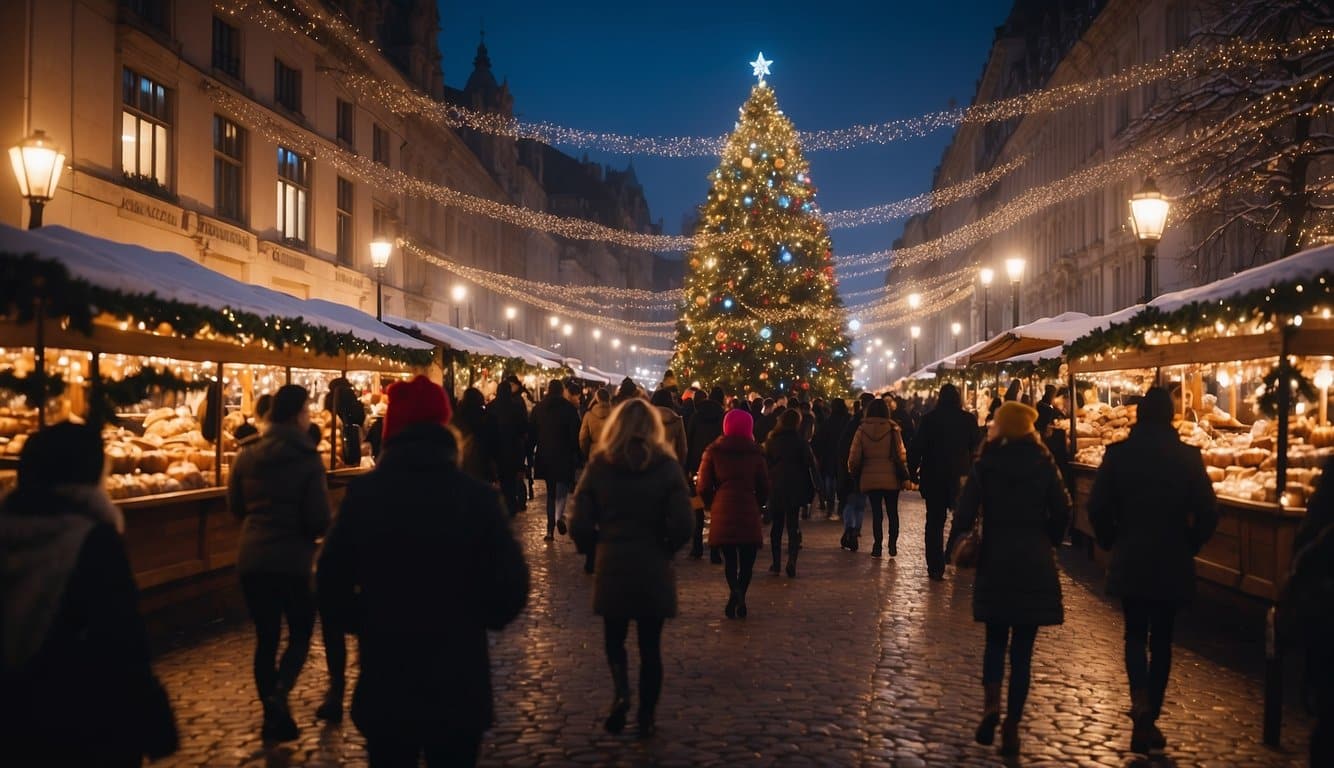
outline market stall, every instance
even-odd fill
[[[1293,535],[1304,512],[1306,499],[1320,480],[1320,467],[1334,452],[1334,430],[1328,420],[1331,362],[1334,358],[1331,283],[1334,279],[1334,246],[1310,250],[1202,287],[1160,296],[1141,311],[1120,322],[1095,330],[1065,347],[1070,374],[1083,382],[1083,406],[1074,415],[1076,528],[1091,537],[1086,501],[1106,445],[1125,439],[1136,419],[1136,400],[1149,386],[1165,386],[1172,394],[1182,441],[1199,447],[1219,500],[1220,528],[1197,558],[1200,576],[1251,595],[1275,600],[1289,569]]]
[[[239,526],[226,509],[225,487],[237,449],[236,430],[251,417],[255,399],[306,372],[331,379],[355,370],[403,376],[429,363],[434,349],[347,307],[307,301],[229,279],[182,256],[94,238],[57,226],[29,232],[0,226],[0,386],[0,448],[11,468],[29,433],[66,418],[102,424],[108,459],[107,491],[126,514],[125,542],[149,611],[205,588],[234,563]]]

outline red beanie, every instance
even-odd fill
[[[725,415],[723,423],[723,434],[727,436],[745,436],[753,439],[753,417],[748,412],[738,409],[732,409]]]
[[[452,409],[445,391],[425,376],[419,375],[409,381],[393,383],[386,391],[388,402],[382,432],[382,439],[386,442],[407,427],[420,423],[447,424],[452,416]]]

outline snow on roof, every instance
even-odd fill
[[[1315,278],[1321,274],[1334,271],[1334,245],[1324,245],[1304,251],[1270,263],[1258,266],[1202,286],[1182,290],[1160,296],[1150,302],[1150,306],[1169,312],[1195,302],[1221,300],[1263,289],[1281,283]]]
[[[1013,328],[998,335],[968,357],[969,363],[1009,361],[1021,356],[1054,350],[1045,357],[1060,357],[1059,348],[1091,332],[1126,320],[1143,310],[1144,306],[1137,304],[1106,315],[1092,316],[1077,312],[1067,312],[1055,317],[1044,318]]]

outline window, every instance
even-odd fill
[[[390,151],[389,132],[377,124],[373,124],[373,161],[387,166],[390,165]]]
[[[240,32],[236,27],[232,26],[215,16],[213,20],[212,35],[212,66],[214,70],[237,80],[241,80],[241,69]]]
[[[350,147],[355,147],[354,135],[355,111],[351,103],[338,98],[336,105],[336,131],[338,140],[345,143]]]
[[[170,12],[170,0],[121,0],[120,5],[130,19],[157,31],[165,33],[169,32]]]
[[[308,202],[310,188],[308,160],[292,150],[279,145],[277,154],[278,166],[277,197],[277,228],[286,241],[302,246],[307,245],[308,218],[309,212]]]
[[[353,266],[353,202],[354,186],[352,182],[339,176],[337,180],[336,223],[337,232],[336,253],[338,263],[345,266]]]
[[[275,59],[275,75],[274,98],[276,103],[297,114],[301,114],[301,74],[300,70],[289,67],[280,60]]]
[[[240,222],[244,220],[243,199],[244,155],[245,133],[243,128],[221,116],[215,115],[213,125],[215,204],[215,213],[221,217]]]
[[[170,131],[168,93],[164,86],[127,68],[123,70],[122,159],[122,169],[127,177],[148,182],[165,190],[168,186],[168,148]]]
[[[388,210],[376,204],[372,210],[372,237],[388,237],[392,236],[392,216]]]

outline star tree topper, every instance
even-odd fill
[[[753,75],[757,77],[759,84],[763,85],[765,76],[769,75],[770,71],[769,67],[774,61],[765,59],[761,51],[756,60],[750,63],[753,69]]]

